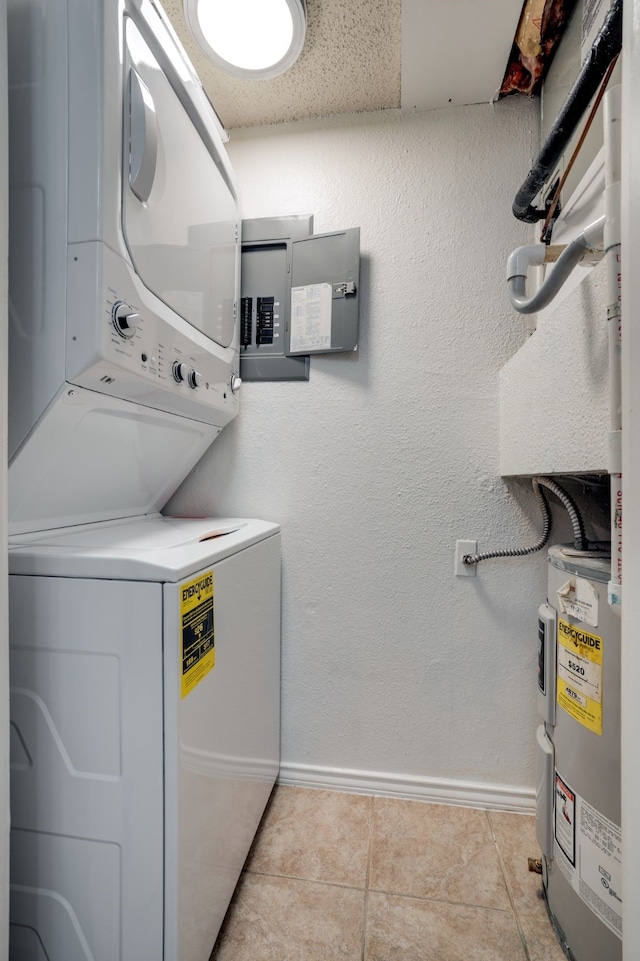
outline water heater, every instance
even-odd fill
[[[551,920],[566,956],[573,961],[622,961],[622,861],[620,767],[620,619],[608,605],[607,592],[611,563],[610,554],[603,550],[580,552],[566,545],[549,548],[548,602],[539,608],[538,635],[538,705],[543,721],[537,732],[537,833],[543,856],[543,887]]]

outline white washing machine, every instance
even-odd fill
[[[280,537],[277,525],[253,520],[178,519],[155,515],[15,537],[10,549],[11,695],[12,776],[11,961],[207,961],[279,767]]]

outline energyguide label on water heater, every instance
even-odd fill
[[[569,714],[581,724],[598,735],[602,735],[602,689],[603,643],[602,637],[583,630],[563,619],[558,619],[558,648],[557,703]]]
[[[622,850],[621,829],[579,795],[575,793],[556,770],[555,780],[555,855],[559,868],[568,882],[579,896],[610,930],[622,939]]]
[[[214,577],[212,569],[187,582],[180,585],[180,606],[181,698],[186,697],[215,666],[214,619]]]

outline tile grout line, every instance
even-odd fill
[[[493,826],[489,810],[485,811],[490,831],[495,847],[509,900],[517,927],[518,932],[522,945],[525,957],[525,961],[531,961],[529,949],[512,893],[502,855]]]
[[[364,892],[365,888],[359,885],[349,884],[313,878],[308,878],[294,875],[278,874],[263,871],[249,870],[243,869],[241,874],[246,874],[257,877],[280,879],[312,884],[316,884],[328,887]]]
[[[431,904],[441,904],[451,906],[458,906],[501,915],[506,915],[513,914],[513,908],[511,904],[507,907],[501,908],[490,905],[467,901],[453,900],[441,897],[430,897],[403,893],[395,891],[387,891],[374,888],[370,889],[371,893],[382,894],[390,898],[395,898],[403,900],[409,900]]]
[[[365,885],[363,923],[361,947],[361,961],[365,960],[368,908],[369,898],[369,886],[371,870],[371,864],[373,843],[374,823],[374,810],[375,796],[371,795],[369,822],[369,840],[366,872]]]
[[[513,907],[510,901],[509,907],[502,908],[466,900],[461,901],[440,897],[430,897],[422,895],[410,894],[401,891],[373,888],[368,884],[369,876],[369,867],[367,867],[367,879],[365,888],[361,886],[314,878],[308,878],[295,875],[277,874],[261,871],[243,869],[241,873],[256,877],[272,878],[325,886],[346,890],[360,891],[365,894],[368,905],[368,893],[380,894],[393,898],[436,904],[441,904],[465,907],[498,914],[514,914]]]

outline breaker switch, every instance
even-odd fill
[[[240,342],[242,347],[246,347],[251,346],[252,342],[253,310],[253,298],[244,296],[241,300],[241,338]]]
[[[274,324],[274,296],[269,297],[257,297],[256,327],[256,345],[268,345],[273,344]]]

